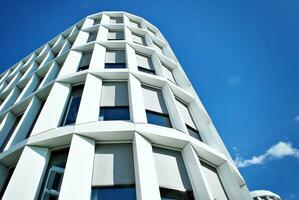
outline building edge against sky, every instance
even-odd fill
[[[0,84],[0,195],[5,199],[82,199],[98,199],[98,196],[118,194],[128,198],[147,199],[174,198],[183,197],[187,199],[252,199],[245,183],[197,95],[166,40],[157,28],[142,18],[125,12],[101,12],[86,17],[41,47],[1,74]]]

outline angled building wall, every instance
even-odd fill
[[[197,95],[166,40],[157,28],[144,19],[125,12],[102,12],[86,17],[23,59],[3,73],[0,78],[0,188],[2,199],[48,199],[73,200],[94,199],[149,199],[194,199],[199,200],[228,199],[233,200],[252,199],[243,179],[230,156]]]

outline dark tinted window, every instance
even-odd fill
[[[155,71],[153,70],[148,69],[138,66],[138,71],[139,71],[151,74],[155,75]]]
[[[100,109],[100,113],[99,120],[101,121],[118,120],[130,120],[129,106],[117,106],[115,107],[101,107]]]
[[[171,128],[172,126],[168,115],[166,114],[157,113],[152,111],[146,110],[146,114],[148,123],[157,125],[162,126],[169,127]]]
[[[126,63],[105,63],[105,68],[108,69],[122,68],[126,68]]]
[[[180,191],[168,189],[162,188],[160,188],[161,200],[194,200],[193,193],[190,191]]]
[[[6,178],[4,183],[0,192],[0,198],[2,198],[7,187],[13,173],[15,169],[15,167],[14,167],[10,169],[9,168],[8,174]]]
[[[136,191],[134,187],[108,187],[104,188],[94,188],[92,189],[92,193],[91,200],[131,200],[135,200],[136,198]]]
[[[97,33],[99,32],[90,32],[89,35],[87,43],[90,42],[95,41],[97,36]]]
[[[200,140],[201,142],[202,140],[200,136],[199,131],[193,128],[186,124],[186,125],[189,135],[195,138]]]
[[[16,117],[16,118],[13,126],[6,137],[3,143],[2,144],[1,149],[0,147],[0,152],[2,152],[5,148],[5,147],[9,141],[9,139],[10,139],[12,135],[19,123],[23,115],[24,114],[21,114]]]
[[[66,111],[61,125],[63,126],[73,124],[75,123],[81,100],[81,98],[83,87],[81,84],[80,86],[76,86],[72,88],[71,96],[70,96]]]

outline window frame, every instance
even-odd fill
[[[145,111],[146,113],[147,123],[150,124],[160,126],[169,128],[173,128],[173,126],[169,116],[169,114],[161,113],[146,109]],[[170,126],[167,126],[158,124],[150,123],[148,119],[149,119],[148,117],[148,113],[154,116],[156,116],[163,117],[163,118],[168,120]]]
[[[60,192],[60,190],[61,186],[64,173],[65,169],[57,166],[51,166],[51,167],[48,172],[47,178],[45,184],[44,189],[42,193],[41,199],[43,200],[46,194],[53,195],[57,197],[58,199]],[[54,189],[49,190],[47,187],[47,186],[52,174],[52,172],[56,173],[57,174],[62,174],[62,178],[60,183],[59,184],[59,191],[53,190]]]

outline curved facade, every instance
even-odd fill
[[[280,196],[270,191],[266,190],[257,190],[250,192],[252,196],[253,200],[281,200]]]
[[[144,199],[153,200],[158,199],[239,200],[251,198],[245,182],[237,169],[203,106],[167,42],[157,28],[142,18],[123,12],[104,12],[88,16],[23,59],[1,75],[0,90],[0,151],[0,195],[7,200],[24,199],[58,199],[62,200],[107,199]]]

